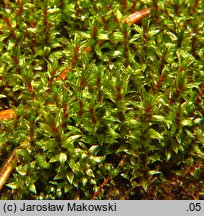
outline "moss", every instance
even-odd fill
[[[203,118],[204,112],[203,96],[204,84],[203,25],[202,14],[204,5],[203,1],[174,1],[153,0],[146,3],[142,1],[82,1],[56,0],[40,2],[33,0],[23,0],[19,1],[9,1],[0,12],[0,90],[0,110],[13,109],[16,113],[15,119],[0,121],[0,156],[5,159],[11,150],[16,148],[17,163],[1,193],[1,199],[201,199],[204,192],[203,180],[204,136]],[[151,8],[150,12],[134,25],[123,21],[132,11]],[[29,140],[27,146],[20,147],[25,140]]]

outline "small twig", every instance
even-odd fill
[[[17,161],[16,160],[16,150],[24,148],[26,148],[30,142],[30,140],[28,139],[21,143],[19,147],[13,150],[10,154],[8,158],[4,163],[1,169],[0,170],[0,192],[3,187],[5,183],[9,177],[13,170],[13,168]]]
[[[0,192],[2,188],[5,183],[9,177],[13,169],[13,166],[16,162],[15,154],[15,150],[13,150],[10,154],[8,158],[5,162],[0,171]]]

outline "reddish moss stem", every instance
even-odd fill
[[[107,184],[111,177],[111,175],[110,175],[105,179],[104,179],[103,183],[99,186],[98,190],[94,192],[92,199],[96,200],[95,199],[99,196],[98,195],[105,185]]]

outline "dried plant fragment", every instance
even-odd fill
[[[10,155],[8,159],[5,162],[0,171],[0,190],[1,190],[5,182],[6,182],[10,175],[13,169],[13,166],[16,162],[15,154],[15,150],[13,150]]]
[[[4,163],[0,170],[0,192],[3,187],[5,183],[9,177],[13,170],[13,168],[17,161],[16,158],[16,150],[19,149],[25,148],[29,145],[30,141],[30,139],[28,139],[21,143],[19,148],[13,150],[10,154],[8,158]]]
[[[144,17],[150,14],[150,12],[152,8],[146,8],[146,9],[138,11],[130,15],[124,19],[123,18],[122,22],[132,24],[134,24],[138,22]]]
[[[10,119],[14,119],[16,116],[15,112],[13,111],[15,110],[9,109],[7,110],[0,111],[0,120]]]

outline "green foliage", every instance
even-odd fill
[[[128,0],[126,5],[121,1],[80,1],[58,0],[47,1],[23,0],[10,2],[7,9],[1,8],[0,16],[0,109],[13,108],[17,114],[17,119],[0,122],[0,156],[5,159],[8,152],[15,147],[19,147],[22,142],[29,139],[29,146],[17,149],[17,164],[7,183],[7,188],[1,191],[3,199],[169,199],[199,199],[204,192],[203,180],[204,135],[204,63],[203,11],[204,5],[203,1],[186,1],[168,0],[136,1],[136,10],[152,6],[152,11],[137,24],[131,25],[121,22],[123,16],[128,15],[135,6]],[[64,78],[60,75],[66,71]]]

